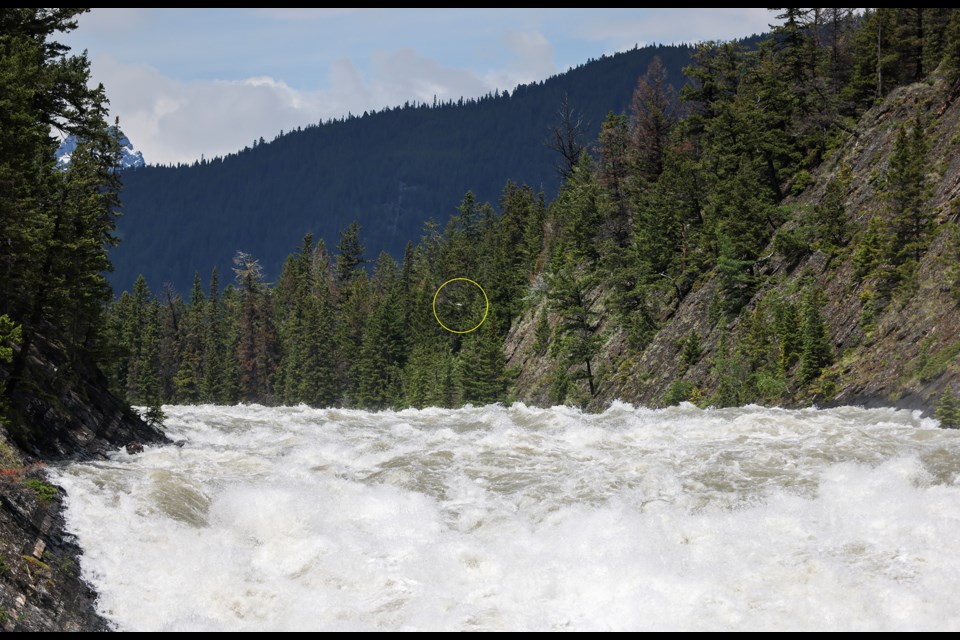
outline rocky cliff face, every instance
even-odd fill
[[[68,460],[105,458],[108,452],[122,446],[165,442],[164,434],[146,424],[107,389],[106,381],[96,368],[86,363],[68,362],[63,352],[50,342],[39,337],[28,355],[27,374],[10,393],[10,424],[0,430],[0,628],[10,631],[103,631],[109,627],[94,609],[96,594],[81,580],[79,558],[81,551],[64,528],[62,512],[65,496],[63,490],[46,482],[42,465]],[[6,378],[9,372],[0,364],[0,382]]]
[[[720,385],[715,365],[723,341],[732,346],[746,339],[750,315],[762,301],[775,297],[799,303],[802,288],[813,285],[825,292],[823,314],[836,361],[814,384],[803,390],[786,388],[772,402],[785,406],[853,404],[930,409],[947,385],[960,385],[960,299],[944,275],[957,264],[958,241],[953,235],[960,209],[960,104],[956,90],[940,80],[900,88],[864,116],[842,146],[821,164],[808,188],[783,203],[794,210],[811,209],[822,200],[828,182],[844,164],[852,171],[851,187],[844,200],[853,238],[848,246],[834,257],[816,250],[788,259],[775,250],[776,234],[767,251],[761,283],[749,304],[734,318],[717,319],[711,308],[720,285],[717,275],[701,278],[693,290],[677,304],[644,350],[631,353],[624,334],[604,317],[608,291],[602,284],[592,292],[595,310],[600,313],[603,342],[594,364],[599,382],[597,395],[585,398],[585,406],[599,410],[615,398],[650,406],[663,405],[671,385],[680,380],[696,391],[693,399],[706,400]],[[898,296],[865,328],[863,292],[868,283],[854,276],[853,253],[864,235],[870,217],[888,205],[883,200],[882,183],[899,126],[918,115],[928,124],[925,134],[929,143],[927,184],[933,187],[926,205],[937,222],[932,241],[921,259],[913,293]],[[553,403],[549,381],[556,365],[549,353],[537,354],[533,349],[537,319],[548,310],[545,301],[537,302],[514,324],[506,343],[507,364],[519,372],[512,389],[516,399],[540,405]],[[689,366],[681,365],[681,342],[694,331],[700,336],[702,356]],[[795,217],[776,233],[787,233],[798,224]]]

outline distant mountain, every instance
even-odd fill
[[[119,143],[121,147],[121,152],[120,169],[142,168],[146,164],[141,151],[137,150],[126,135],[121,132],[120,134]],[[76,148],[78,142],[76,137],[72,134],[64,139],[61,143],[55,154],[58,166],[64,167],[69,165],[72,155]],[[113,132],[113,126],[109,128]]]
[[[228,275],[233,254],[240,249],[260,259],[268,279],[276,278],[283,260],[308,230],[325,239],[332,252],[340,230],[356,219],[362,226],[367,258],[373,259],[382,249],[398,257],[407,241],[419,239],[428,218],[444,224],[469,189],[481,200],[496,201],[508,178],[544,190],[548,198],[554,196],[559,183],[554,168],[558,155],[545,145],[564,95],[584,119],[583,141],[595,140],[606,113],[626,111],[637,82],[655,55],[661,58],[675,87],[679,88],[693,48],[686,46],[651,46],[606,56],[542,81],[479,99],[429,105],[409,105],[340,119],[281,134],[271,142],[260,141],[236,154],[177,167],[150,166],[124,172],[124,214],[117,227],[123,242],[111,255],[116,270],[110,277],[117,291],[129,289],[138,273],[143,273],[152,288],[171,282],[180,292],[188,288],[196,269],[206,278],[213,265]]]

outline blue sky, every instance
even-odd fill
[[[762,9],[96,9],[80,18],[80,28],[64,39],[77,50],[87,49],[93,63],[93,80],[105,84],[114,115],[119,115],[124,130],[150,163],[186,162],[234,151],[260,137],[271,139],[280,131],[332,117],[409,102],[471,97],[541,79],[601,55],[647,44],[738,38],[766,30],[774,15]]]

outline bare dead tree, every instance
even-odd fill
[[[582,116],[571,106],[568,95],[564,93],[557,114],[557,122],[552,126],[550,136],[546,143],[549,148],[559,153],[561,158],[555,166],[557,172],[563,181],[569,180],[572,176],[584,147],[582,140],[583,131],[585,127]]]

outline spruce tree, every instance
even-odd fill
[[[459,353],[462,376],[463,402],[477,404],[487,404],[503,401],[506,395],[507,381],[505,371],[506,359],[503,350],[503,343],[496,327],[491,321],[465,338],[463,349]]]
[[[649,65],[634,91],[631,106],[633,120],[632,153],[635,174],[646,181],[653,182],[661,175],[664,165],[664,158],[671,132],[676,123],[677,96],[673,86],[669,84],[666,70],[659,56],[655,56]]]
[[[846,245],[848,241],[848,219],[844,201],[851,184],[852,176],[850,169],[844,165],[828,183],[823,199],[814,208],[814,221],[820,248],[828,253],[834,253]]]
[[[940,426],[944,428],[956,429],[960,429],[960,402],[949,385],[942,394],[936,407],[935,416],[940,422]]]
[[[801,309],[801,335],[800,378],[804,383],[809,382],[818,377],[823,369],[831,364],[833,360],[833,353],[826,324],[821,311],[824,302],[822,292],[818,289],[811,287],[804,293]]]
[[[357,222],[353,222],[340,232],[340,238],[337,248],[338,252],[336,260],[336,273],[337,283],[342,284],[353,279],[365,263],[364,256],[364,248],[361,242],[361,227]]]
[[[598,334],[599,318],[593,307],[594,303],[589,297],[589,286],[588,281],[569,258],[561,260],[556,269],[549,277],[549,307],[557,316],[557,323],[554,331],[555,335],[552,351],[559,359],[563,366],[574,371],[573,378],[587,381],[590,397],[594,396],[597,390],[593,364],[601,342]]]
[[[933,217],[926,208],[925,167],[926,146],[920,121],[915,118],[909,131],[903,124],[898,131],[887,174],[887,198],[892,217],[895,239],[894,252],[889,261],[900,267],[901,279],[908,277],[913,272],[928,244],[934,222]]]

